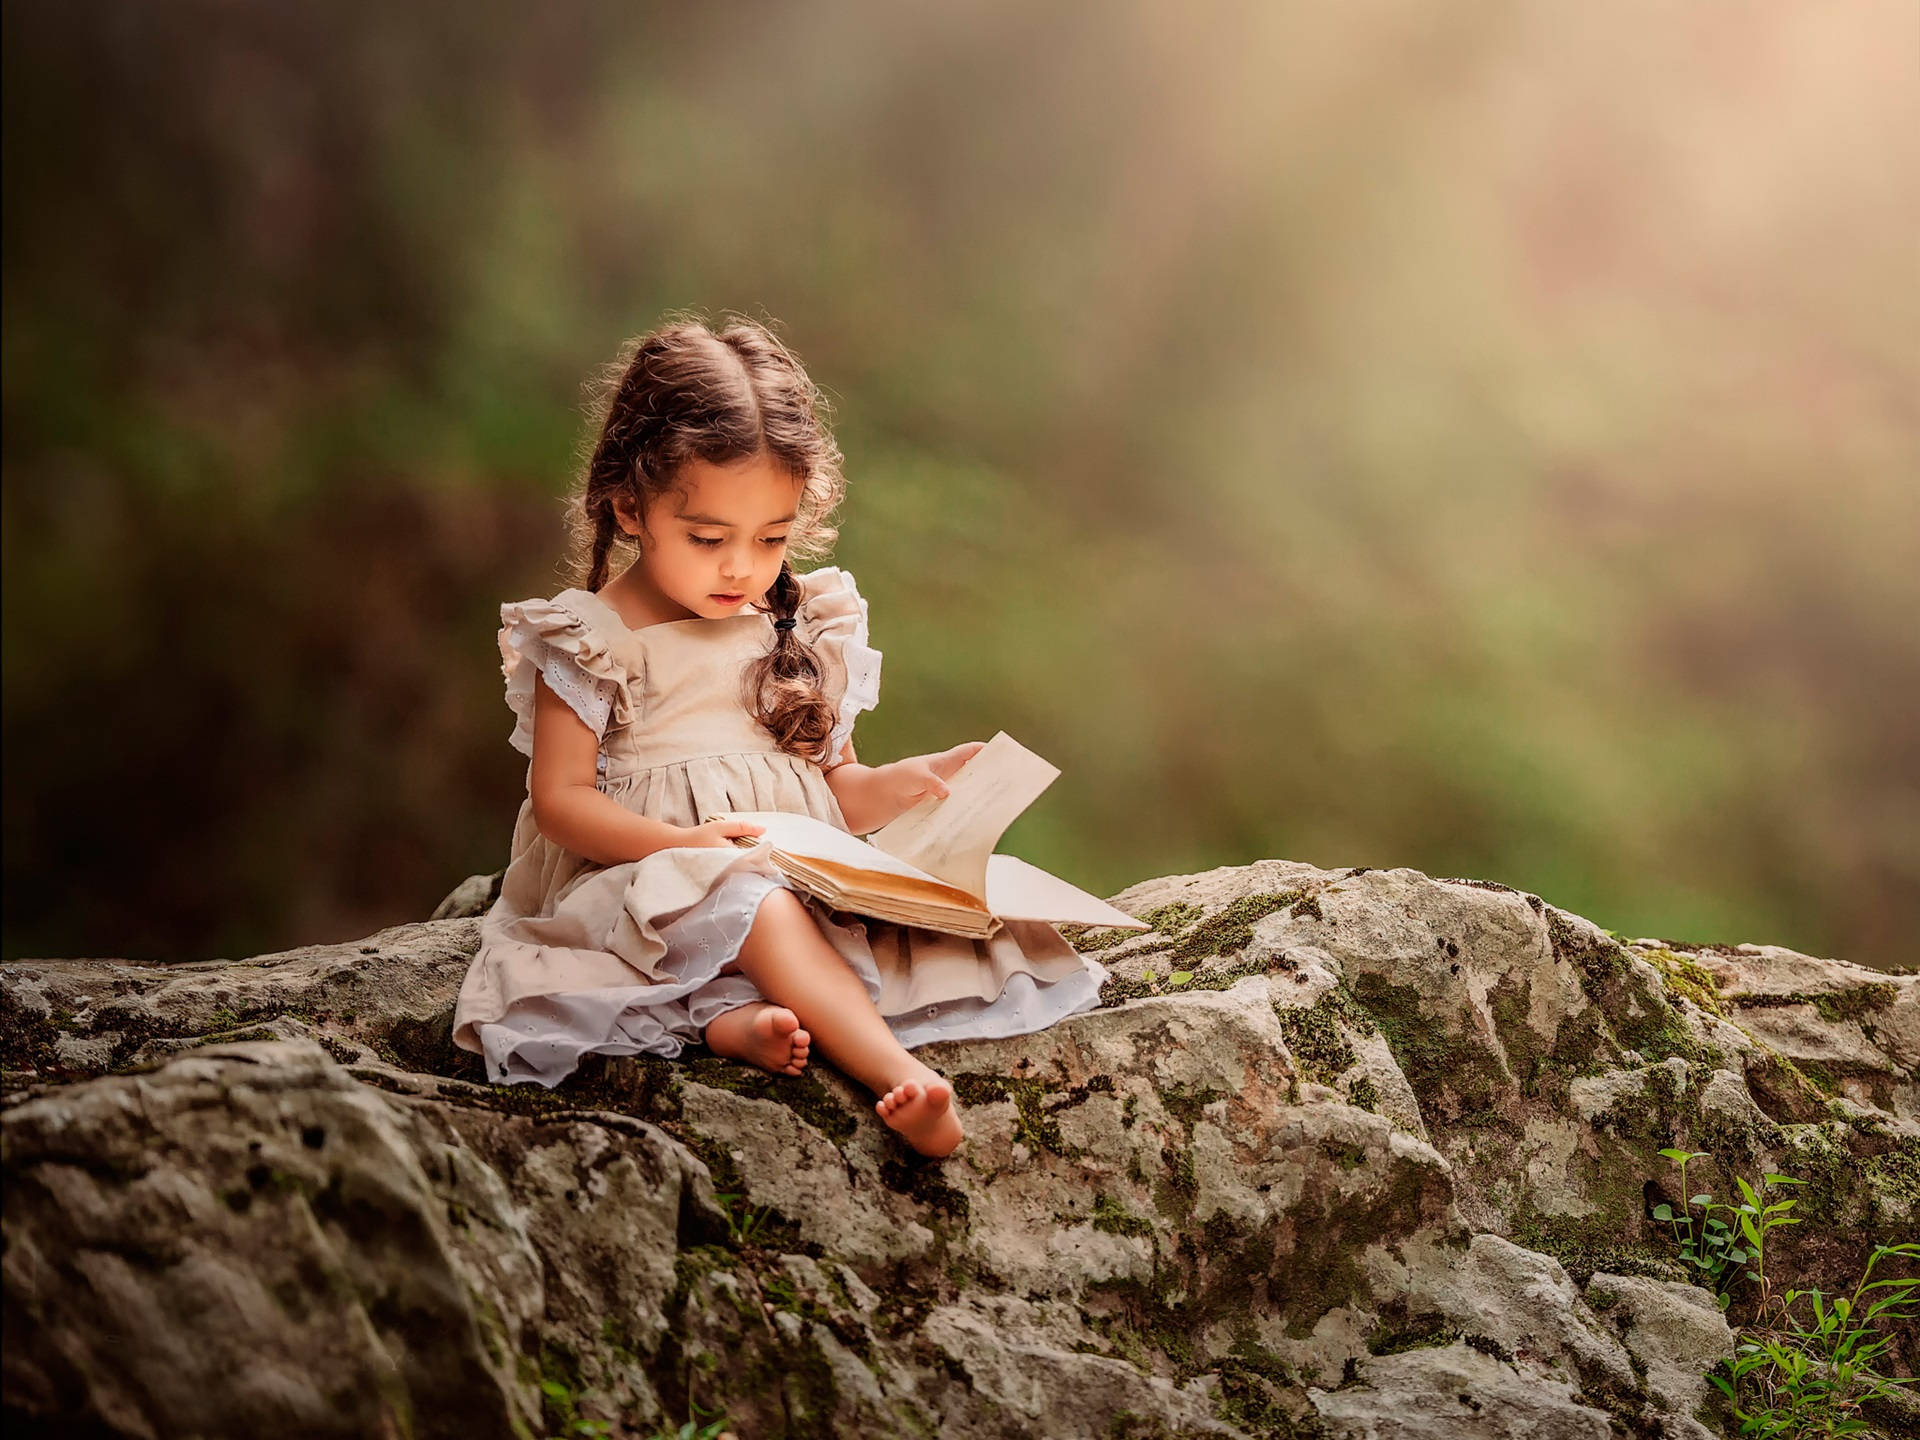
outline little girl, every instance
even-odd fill
[[[822,554],[837,534],[828,521],[844,490],[839,454],[800,362],[758,324],[675,322],[633,341],[610,387],[575,512],[585,587],[503,606],[500,641],[515,747],[531,760],[507,870],[455,1008],[455,1042],[484,1056],[491,1080],[557,1085],[588,1052],[674,1056],[691,1040],[774,1073],[800,1074],[814,1047],[877,1094],[878,1115],[920,1153],[943,1157],[963,1138],[950,1084],[907,1051],[935,1039],[1023,1035],[1095,1006],[1106,972],[1044,923],[1010,922],[984,942],[832,912],[732,840],[757,828],[708,818],[725,811],[790,810],[866,835],[928,797],[938,797],[980,742],[877,766],[858,763],[851,740],[856,714],[877,704],[880,655],[869,645],[867,605],[844,570],[793,571],[789,557]]]

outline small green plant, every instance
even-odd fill
[[[717,1193],[714,1198],[726,1213],[731,1233],[736,1243],[751,1243],[762,1230],[773,1209],[771,1206],[753,1207],[742,1192]]]
[[[1709,1193],[1690,1196],[1680,1216],[1666,1203],[1654,1208],[1653,1217],[1671,1225],[1684,1258],[1712,1283],[1720,1309],[1728,1308],[1732,1285],[1743,1278],[1755,1286],[1754,1318],[1738,1327],[1738,1343],[1727,1373],[1707,1377],[1730,1399],[1742,1435],[1769,1440],[1811,1440],[1876,1433],[1858,1413],[1866,1402],[1920,1381],[1884,1377],[1872,1367],[1892,1342],[1878,1327],[1908,1324],[1920,1313],[1920,1279],[1872,1279],[1874,1268],[1885,1257],[1920,1261],[1920,1244],[1876,1245],[1851,1295],[1830,1300],[1818,1288],[1789,1289],[1777,1303],[1765,1264],[1769,1232],[1801,1221],[1787,1215],[1795,1201],[1768,1199],[1771,1187],[1806,1183],[1786,1175],[1766,1173],[1758,1191],[1742,1177],[1734,1177],[1743,1201],[1735,1205],[1717,1204]],[[1680,1165],[1682,1194],[1687,1191],[1686,1167],[1704,1153],[1670,1149],[1659,1152]]]
[[[1828,1300],[1819,1289],[1790,1289],[1772,1319],[1744,1329],[1727,1377],[1715,1374],[1708,1377],[1732,1401],[1742,1436],[1799,1440],[1805,1437],[1837,1437],[1878,1433],[1859,1414],[1864,1403],[1920,1381],[1882,1376],[1872,1366],[1892,1341],[1875,1327],[1910,1324],[1920,1313],[1914,1298],[1920,1279],[1871,1279],[1875,1265],[1888,1255],[1920,1262],[1920,1244],[1876,1245],[1851,1295]],[[1807,1324],[1794,1307],[1804,1302],[1813,1323]],[[1739,1408],[1743,1392],[1753,1409]]]
[[[1732,1286],[1743,1276],[1761,1288],[1760,1307],[1765,1310],[1768,1283],[1764,1267],[1766,1234],[1777,1227],[1801,1223],[1785,1214],[1796,1203],[1790,1199],[1767,1202],[1766,1192],[1774,1186],[1806,1183],[1784,1174],[1766,1173],[1758,1193],[1744,1178],[1734,1177],[1744,1200],[1738,1205],[1718,1204],[1710,1193],[1689,1196],[1678,1216],[1665,1202],[1653,1209],[1653,1219],[1669,1223],[1684,1260],[1704,1274],[1723,1312],[1732,1300]],[[1663,1148],[1659,1154],[1678,1163],[1681,1173],[1680,1192],[1687,1193],[1687,1165],[1707,1153]],[[1714,1212],[1724,1212],[1732,1221],[1724,1220]]]
[[[654,1432],[646,1440],[739,1440],[731,1429],[727,1412],[723,1406],[710,1407],[699,1402],[693,1395],[694,1362],[689,1359],[686,1377],[688,1418],[677,1430],[665,1429]]]
[[[648,1440],[721,1440],[727,1433],[728,1420],[723,1417],[697,1429],[697,1422],[690,1420],[686,1422],[676,1431],[659,1431]]]
[[[598,1440],[603,1440],[611,1432],[611,1422],[579,1416],[576,1409],[577,1398],[569,1387],[558,1380],[549,1378],[542,1380],[540,1387],[546,1402],[546,1408],[551,1414],[557,1428],[556,1433],[568,1436],[594,1437]]]

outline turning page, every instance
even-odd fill
[[[1062,772],[1001,731],[996,735],[948,781],[949,795],[923,801],[867,838],[876,848],[974,896],[987,900],[988,860],[1007,828]]]
[[[825,822],[794,812],[729,811],[710,818],[745,821],[762,827],[762,835],[755,837],[737,837],[733,843],[744,848],[764,846],[864,870],[923,880],[930,878],[912,865],[876,851],[870,844]]]

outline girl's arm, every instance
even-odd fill
[[[927,797],[944,798],[948,791],[946,783],[986,742],[969,742],[935,754],[912,757],[873,768],[856,763],[851,739],[847,740],[835,767],[826,772],[826,778],[851,834],[864,835],[879,829]]]
[[[730,836],[760,834],[760,828],[740,822],[714,822],[696,827],[681,827],[635,814],[596,788],[599,740],[573,710],[548,687],[543,676],[536,673],[532,764],[529,785],[534,822],[546,839],[603,866],[632,861],[668,847],[728,845]]]

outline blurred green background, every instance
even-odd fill
[[[833,400],[850,481],[838,554],[871,599],[884,699],[857,735],[869,762],[1007,730],[1065,771],[1007,845],[1093,889],[1267,856],[1504,880],[1633,935],[1778,943],[1882,966],[1913,964],[1920,907],[1920,12],[1905,4],[680,5],[7,0],[4,15],[4,953],[236,957],[422,917],[457,879],[503,863],[522,782],[493,647],[499,602],[562,588],[562,496],[582,438],[582,382],[671,307],[772,317]]]

